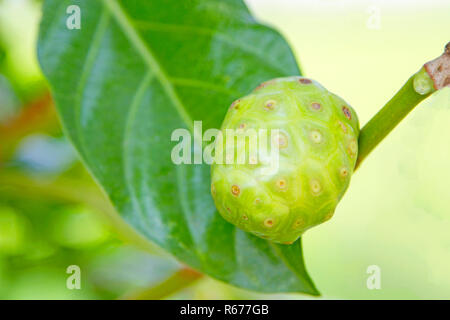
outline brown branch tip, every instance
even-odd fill
[[[450,41],[446,46],[443,54],[439,57],[433,60],[426,63],[424,67],[426,71],[432,80],[435,88],[437,90],[441,89],[445,87],[450,87]]]

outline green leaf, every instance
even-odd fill
[[[219,128],[228,106],[235,99],[246,94],[263,80],[300,73],[289,46],[277,32],[256,22],[241,0],[157,0],[147,1],[85,0],[75,1],[81,10],[81,29],[69,30],[66,26],[66,9],[73,1],[49,0],[45,3],[38,48],[39,58],[44,73],[49,81],[66,133],[77,148],[84,162],[108,195],[122,217],[146,237],[192,267],[216,278],[241,287],[264,292],[299,292],[318,294],[305,269],[300,241],[291,246],[274,245],[237,229],[226,221],[217,213],[210,195],[210,169],[208,165],[174,165],[171,160],[171,150],[175,144],[171,139],[172,131],[178,128],[186,128],[192,131],[194,119],[203,121],[203,131],[209,128]]]

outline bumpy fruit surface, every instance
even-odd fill
[[[270,80],[260,85],[250,94],[233,102],[224,120],[221,130],[224,137],[216,141],[216,160],[219,155],[231,161],[227,164],[213,163],[211,192],[218,210],[225,219],[240,228],[261,237],[275,242],[288,244],[294,241],[306,230],[331,218],[339,201],[348,187],[355,164],[358,150],[357,140],[359,133],[359,125],[356,113],[344,100],[327,90],[315,81],[302,77],[290,77]],[[237,138],[232,139],[236,142],[230,147],[227,143],[226,129],[233,129],[244,136],[249,129],[274,131],[278,128],[278,134],[268,139],[274,142],[269,149],[276,148],[278,153],[276,170],[267,170],[272,152],[265,152],[263,156],[259,147],[257,151],[258,159],[251,159],[250,146],[256,142],[246,139],[244,143],[237,143]],[[244,163],[238,163],[236,155],[243,151],[247,159]],[[229,159],[230,152],[235,152]]]

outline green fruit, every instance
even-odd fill
[[[338,203],[348,187],[355,165],[358,149],[357,140],[359,133],[359,125],[356,113],[343,99],[328,91],[317,82],[303,77],[289,77],[270,80],[260,85],[250,94],[233,102],[225,118],[215,146],[216,163],[212,164],[212,179],[211,190],[217,209],[225,219],[240,228],[263,238],[279,243],[289,244],[296,240],[306,230],[331,218]],[[264,149],[258,148],[256,154],[250,152],[251,147],[259,146],[254,140],[246,139],[239,144],[237,136],[244,136],[252,130],[259,132],[259,128],[274,133],[278,129],[279,133],[268,137],[273,142],[268,150],[278,152],[278,162],[275,170],[267,170],[272,156],[271,152],[262,153]],[[239,151],[245,155],[245,163],[237,163]],[[236,137],[226,135],[227,129],[235,129]],[[221,164],[219,159],[229,160],[229,164]],[[234,145],[226,144],[234,140]]]

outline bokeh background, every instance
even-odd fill
[[[121,222],[108,214],[111,208],[77,159],[76,153],[63,135],[36,58],[36,45],[41,3],[37,0],[0,0],[0,299],[115,299],[119,298],[256,299],[312,299],[304,294],[266,295],[237,289],[209,278],[192,274],[169,256],[152,247]],[[450,293],[450,89],[439,92],[419,105],[375,151],[354,176],[350,187],[331,221],[307,232],[303,238],[306,263],[310,273],[323,295],[321,299],[449,299]],[[257,18],[281,31],[293,48],[305,75],[317,80],[330,90],[345,98],[357,111],[363,126],[423,63],[441,54],[443,47],[450,39],[450,2],[446,0],[351,0],[246,0]],[[79,265],[82,273],[82,290],[66,289],[66,268],[71,265]],[[367,267],[377,265],[381,272],[381,290],[367,289]]]

